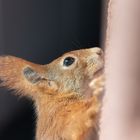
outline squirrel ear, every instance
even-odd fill
[[[31,68],[30,67],[26,67],[23,71],[23,73],[26,79],[33,84],[40,82],[41,80],[45,80],[44,79],[41,75],[42,74],[40,74]]]
[[[58,87],[55,81],[49,80],[41,75],[41,74],[34,70],[30,67],[26,67],[23,71],[24,76],[30,83],[34,84],[38,84],[39,87],[48,88],[51,90],[52,90],[56,91],[58,88]]]

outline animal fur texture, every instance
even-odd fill
[[[43,65],[35,64],[19,58],[12,56],[0,56],[0,79],[2,82],[1,86],[5,86],[10,89],[14,89],[18,95],[27,96],[32,99],[35,103],[37,117],[36,136],[36,140],[98,140],[98,124],[97,126],[99,115],[100,102],[98,99],[98,93],[100,93],[102,88],[102,84],[98,84],[102,78],[100,78],[102,74],[96,74],[102,69],[104,64],[103,57],[103,51],[99,48],[91,48],[89,49],[85,49],[69,52],[63,55],[49,64]],[[92,79],[94,79],[91,84],[94,90],[90,90],[89,83]],[[99,85],[99,89],[97,85]]]

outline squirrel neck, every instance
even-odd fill
[[[74,93],[67,93],[69,94],[65,94],[51,95],[50,96],[46,95],[45,97],[41,97],[35,102],[36,106],[37,120],[37,136],[37,140],[41,140],[39,139],[42,138],[46,132],[51,135],[50,132],[52,129],[55,134],[55,129],[56,130],[60,128],[56,128],[59,126],[59,127],[63,127],[63,122],[60,121],[55,118],[60,118],[66,116],[73,111],[71,107],[70,106],[79,103],[77,102],[81,102],[82,96],[80,99],[78,93],[77,95]],[[56,135],[54,134],[53,134],[54,137]],[[61,130],[63,130],[63,129],[59,129]],[[57,124],[60,123],[59,125]],[[62,118],[61,120],[63,120]],[[60,133],[59,135],[61,135]]]

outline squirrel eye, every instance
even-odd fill
[[[66,57],[63,62],[63,66],[67,66],[67,67],[71,65],[75,62],[75,58],[71,57]]]

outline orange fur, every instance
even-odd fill
[[[16,90],[19,95],[31,97],[35,102],[36,109],[37,115],[37,122],[36,139],[39,140],[90,140],[97,139],[97,131],[98,129],[97,124],[99,116],[98,116],[100,104],[96,95],[92,95],[92,92],[87,92],[89,82],[91,81],[94,76],[96,72],[103,68],[103,64],[102,51],[98,48],[91,48],[93,49],[88,49],[73,51],[65,54],[59,58],[55,60],[49,64],[45,65],[41,65],[35,64],[19,58],[11,56],[5,56],[0,57],[0,78],[2,81],[2,85],[12,89]],[[63,64],[65,58],[70,57],[75,58],[75,62],[71,66],[65,67]]]

